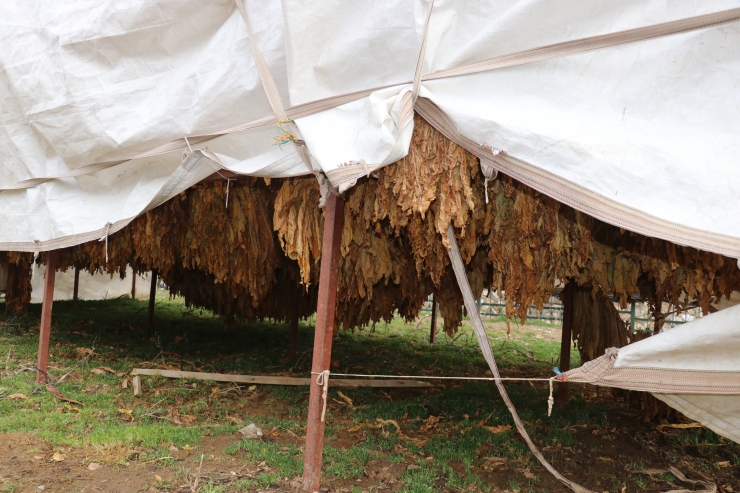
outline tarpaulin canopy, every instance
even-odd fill
[[[737,156],[740,146],[740,0],[665,1],[611,0],[601,2],[520,0],[478,2],[393,0],[352,2],[245,1],[137,0],[127,3],[85,0],[77,2],[6,2],[0,5],[0,105],[0,250],[44,251],[100,238],[219,170],[273,178],[315,173],[341,191],[351,187],[357,179],[404,156],[411,138],[414,109],[445,134],[482,158],[484,172],[501,171],[573,207],[625,229],[740,258],[740,228]]]

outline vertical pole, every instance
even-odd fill
[[[660,333],[664,324],[665,316],[662,312],[662,302],[658,302],[656,305],[656,309],[653,314],[654,318],[654,324],[653,335]]]
[[[57,251],[48,251],[44,284],[44,289],[40,327],[37,372],[37,383],[46,383],[47,380],[46,375],[48,364],[49,346],[51,325],[55,278],[57,259]]]
[[[635,334],[636,330],[635,324],[636,304],[635,300],[633,299],[631,300],[630,315],[630,326],[631,334]]]
[[[298,329],[300,313],[301,299],[300,284],[292,288],[290,298],[290,329],[288,353],[288,358],[292,360],[296,357]]]
[[[436,343],[436,327],[437,309],[437,305],[434,293],[432,296],[432,304],[431,321],[430,336],[429,341],[430,339],[430,345]]]
[[[73,291],[73,301],[72,308],[73,312],[77,312],[78,299],[79,277],[80,271],[79,267],[75,266],[74,280]]]
[[[322,244],[322,251],[313,356],[304,462],[303,481],[303,489],[310,493],[319,490],[321,471],[325,423],[321,420],[324,403],[322,396],[323,388],[316,382],[317,374],[329,369],[330,365],[332,340],[334,331],[339,260],[344,214],[344,200],[333,194],[329,194],[326,205]]]
[[[132,283],[131,296],[132,300],[136,299],[136,272],[135,272],[132,267]]]
[[[148,320],[147,325],[148,331],[151,335],[153,324],[154,312],[155,300],[157,281],[157,273],[156,269],[152,269],[151,273],[152,277],[150,291],[150,295],[148,311]]]
[[[559,369],[563,372],[570,370],[570,353],[572,333],[574,300],[575,281],[569,280],[561,294],[561,298],[563,303],[563,322],[561,344],[560,364]],[[568,393],[568,384],[565,382],[559,382],[558,387],[558,406],[562,409],[567,409]]]
[[[481,309],[482,299],[480,298],[479,297],[476,301],[476,308],[479,315],[481,313]]]

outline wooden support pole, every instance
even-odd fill
[[[561,344],[561,351],[559,367],[560,371],[565,372],[570,369],[570,356],[572,332],[573,320],[573,309],[575,285],[575,281],[570,280],[565,286],[561,294],[561,298],[563,305],[563,320]],[[558,406],[562,409],[566,409],[568,400],[568,384],[565,382],[559,382],[558,387]]]
[[[78,300],[79,280],[80,269],[76,265],[74,274],[73,297],[73,302],[72,307],[73,313],[77,311]]]
[[[40,326],[37,372],[37,383],[47,383],[47,374],[50,336],[55,279],[57,256],[58,251],[49,251],[47,256],[41,317]]]
[[[301,289],[300,285],[291,288],[290,299],[290,332],[289,337],[288,358],[292,360],[296,357],[297,347],[298,328],[299,322],[301,303]]]
[[[154,311],[156,291],[157,281],[157,273],[156,269],[152,269],[151,273],[152,277],[150,290],[150,294],[148,312],[147,330],[151,334],[153,326]]]
[[[436,327],[437,309],[437,305],[435,296],[433,293],[432,298],[432,307],[431,318],[430,339],[430,344],[436,343]]]
[[[136,272],[132,270],[132,283],[131,296],[132,300],[137,298],[136,297]]]
[[[335,315],[341,238],[344,215],[344,200],[333,194],[329,194],[326,204],[323,234],[318,298],[310,391],[303,476],[303,487],[305,491],[311,493],[318,491],[320,484],[325,424],[323,420],[324,402],[322,398],[323,388],[317,382],[317,374],[330,368],[332,340],[335,326]]]

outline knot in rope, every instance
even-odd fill
[[[282,135],[273,137],[273,145],[281,146],[290,142],[294,142],[298,141],[298,139],[294,132],[288,127],[295,122],[292,120],[283,120],[278,122],[277,121],[277,126],[283,131]]]
[[[327,408],[327,402],[330,370],[324,370],[317,374],[316,383],[323,387],[322,395],[323,405],[321,418],[321,422],[324,422]]]
[[[549,379],[549,387],[548,408],[548,417],[552,416],[551,415],[554,403],[553,392],[553,381],[554,381],[556,377],[553,377]]]

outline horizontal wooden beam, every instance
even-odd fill
[[[169,378],[179,378],[212,381],[267,385],[308,386],[311,382],[311,378],[293,377],[241,375],[195,372],[173,370],[151,369],[135,369],[131,371],[131,376],[161,376]],[[434,386],[429,382],[410,380],[372,379],[329,379],[329,387],[348,388],[371,387],[376,388],[428,388]]]

